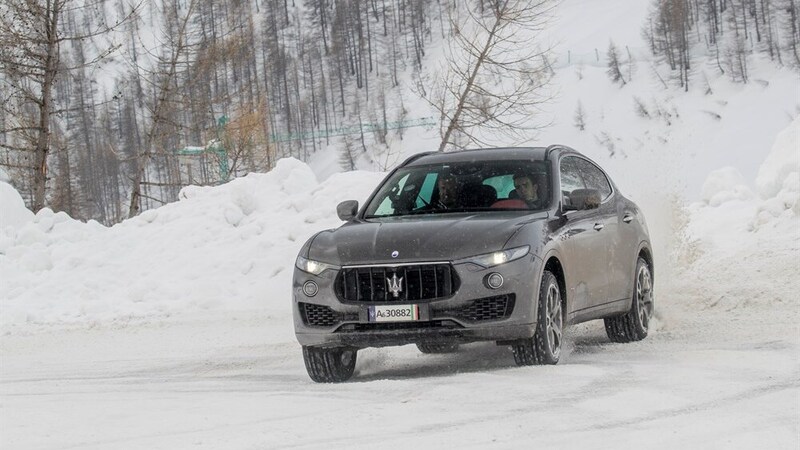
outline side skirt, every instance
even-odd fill
[[[630,307],[630,303],[629,299],[621,299],[571,312],[568,319],[570,324],[575,324],[591,320],[599,319],[627,312]]]

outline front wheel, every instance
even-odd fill
[[[625,343],[644,339],[648,334],[650,320],[653,314],[654,309],[652,275],[651,269],[646,261],[640,257],[637,262],[636,273],[634,283],[634,289],[631,308],[626,314],[604,319],[607,335],[612,342]]]
[[[564,324],[561,291],[556,277],[550,271],[545,271],[542,278],[538,299],[537,326],[533,337],[522,340],[512,346],[515,361],[518,366],[552,364],[557,364],[560,357]]]
[[[330,383],[347,381],[353,374],[356,362],[357,350],[348,348],[327,348],[303,346],[302,348],[305,365],[309,376],[314,381],[320,383]]]

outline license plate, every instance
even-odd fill
[[[396,322],[415,321],[419,320],[419,309],[418,305],[378,305],[374,306],[369,306],[369,322]]]

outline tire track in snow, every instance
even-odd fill
[[[796,373],[794,377],[774,383],[765,384],[757,388],[733,394],[683,407],[667,409],[635,418],[631,419],[610,421],[596,424],[575,431],[586,431],[605,430],[611,428],[618,428],[686,415],[722,407],[739,402],[756,398],[777,392],[796,388],[800,388],[800,373]]]

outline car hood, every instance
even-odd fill
[[[343,265],[394,263],[421,261],[451,261],[503,249],[504,245],[521,227],[537,218],[536,216],[499,212],[488,214],[468,214],[372,219],[366,221],[350,222],[337,229],[322,232],[315,237],[309,249],[309,259]],[[396,257],[392,257],[393,252],[399,253]],[[540,219],[547,214],[538,214]]]

